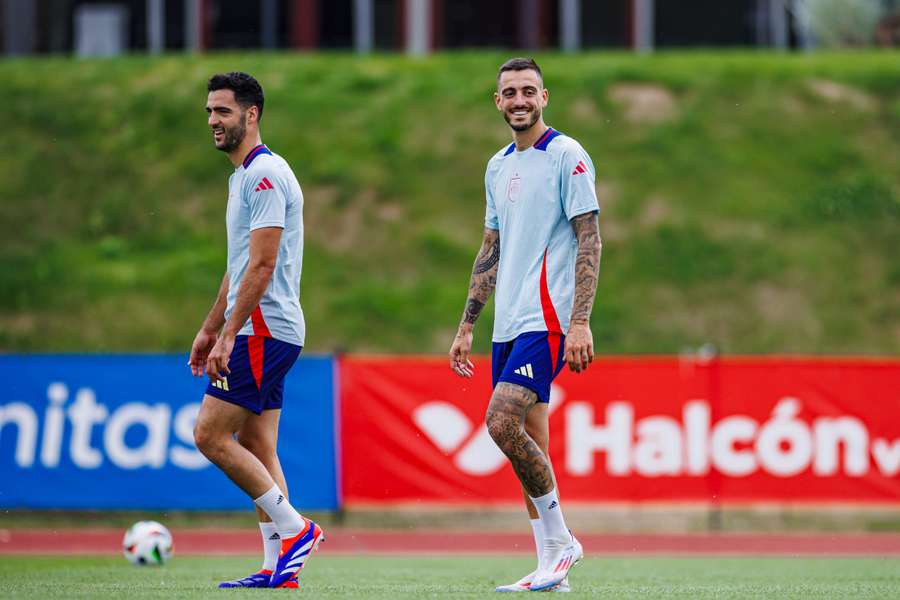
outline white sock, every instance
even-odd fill
[[[273,522],[260,522],[259,525],[263,542],[264,558],[262,570],[274,571],[281,546],[281,539],[276,526]]]
[[[543,496],[531,499],[540,516],[540,521],[543,525],[544,541],[550,541],[550,540],[567,543],[571,538],[563,517],[556,489]]]
[[[276,484],[268,491],[253,501],[272,519],[277,531],[282,538],[291,537],[299,533],[305,527],[305,521],[297,511],[292,507]]]
[[[543,552],[543,526],[540,519],[530,519],[530,523],[533,530],[534,537],[538,562],[538,570],[541,566],[541,560]]]

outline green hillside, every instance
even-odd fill
[[[493,151],[510,142],[507,129],[491,103],[495,70],[507,54],[445,54],[419,61],[405,57],[244,53],[112,60],[34,59],[0,61],[4,118],[0,197],[0,349],[8,351],[186,351],[213,298],[224,269],[224,209],[230,164],[212,145],[205,114],[205,80],[212,72],[237,69],[254,72],[267,90],[263,140],[292,163],[305,192],[306,249],[302,290],[310,351],[446,352],[462,309],[471,265],[482,234],[484,164]],[[599,293],[592,323],[600,353],[675,352],[710,341],[726,352],[900,353],[900,53],[883,52],[834,55],[668,54],[646,57],[609,53],[539,56],[551,94],[546,121],[583,142],[597,168],[604,244]],[[476,331],[476,349],[488,351],[492,313],[486,312]]]

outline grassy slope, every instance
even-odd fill
[[[248,54],[108,60],[45,59],[0,62],[5,107],[0,214],[6,235],[0,242],[0,349],[24,351],[186,350],[214,295],[224,267],[224,201],[229,164],[211,146],[204,115],[205,79],[211,72],[240,68],[257,74],[267,91],[263,139],[292,163],[305,190],[307,231],[302,292],[312,350],[444,352],[457,322],[482,227],[484,162],[509,136],[491,104],[493,73],[504,54],[456,54],[416,60],[395,56]],[[600,352],[670,352],[709,341],[728,352],[900,353],[900,54],[888,53],[807,56],[674,54],[645,57],[606,53],[540,57],[552,95],[546,121],[580,140],[593,157],[599,176],[605,254],[593,325]],[[650,118],[635,113],[634,91],[621,84],[652,86],[635,93],[651,103]],[[490,311],[476,336],[476,350],[489,349]]]
[[[588,558],[571,573],[572,598],[605,598],[690,599],[787,598],[798,600],[825,598],[894,599],[900,594],[897,559],[708,558]],[[5,557],[0,563],[0,581],[5,599],[46,597],[50,584],[54,596],[62,598],[175,598],[192,599],[224,597],[214,586],[222,579],[243,576],[258,567],[258,560],[249,558],[177,558],[161,569],[130,567],[123,558]],[[461,558],[322,557],[315,557],[302,577],[305,590],[319,598],[395,599],[400,598],[494,598],[493,585],[512,582],[533,566],[531,559],[490,557]],[[227,596],[284,596],[284,591],[232,590]]]

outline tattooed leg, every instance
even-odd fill
[[[486,423],[491,437],[511,462],[516,473],[527,493],[532,497],[544,496],[554,489],[552,472],[547,457],[535,441],[526,433],[524,425],[526,416],[529,410],[537,401],[537,395],[527,388],[506,382],[500,382],[493,393],[486,415]]]
[[[531,407],[526,416],[524,425],[526,434],[534,440],[547,458],[550,466],[551,475],[554,479],[554,487],[557,488],[552,462],[549,455],[549,423],[548,419],[549,411],[549,404],[538,402]],[[522,490],[525,504],[530,519],[538,519],[539,515],[528,493],[523,486]]]

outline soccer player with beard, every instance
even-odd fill
[[[227,239],[227,269],[215,302],[193,342],[188,366],[196,377],[206,373],[210,379],[193,432],[198,449],[256,502],[264,548],[264,562],[260,571],[242,579],[222,583],[219,587],[298,587],[298,573],[324,536],[320,526],[300,515],[287,499],[287,485],[276,451],[278,425],[283,399],[284,378],[298,357],[304,344],[305,324],[299,300],[303,242],[303,198],[299,183],[286,161],[262,144],[259,128],[264,102],[263,89],[251,75],[236,72],[215,75],[209,80],[206,109],[216,148],[226,153],[236,170],[230,177],[226,217]]]
[[[514,142],[491,157],[485,173],[486,213],[483,241],[473,268],[464,314],[449,354],[451,368],[461,377],[471,377],[474,367],[469,358],[475,321],[496,286],[492,360],[493,391],[485,418],[490,435],[510,461],[522,485],[539,556],[537,569],[513,584],[497,587],[497,591],[569,591],[568,572],[583,556],[583,548],[565,524],[548,453],[549,440],[548,411],[551,383],[565,363],[577,374],[588,368],[594,353],[589,321],[596,291],[601,247],[593,162],[578,142],[546,125],[541,114],[549,99],[539,66],[532,59],[514,58],[504,63],[499,70],[495,103],[512,131]]]

